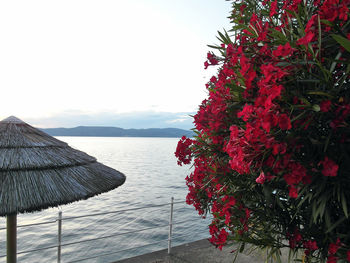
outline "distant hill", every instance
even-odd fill
[[[52,128],[40,129],[43,131],[52,136],[79,136],[102,137],[181,137],[184,135],[188,137],[192,137],[193,133],[192,131],[174,128],[160,128],[138,129],[126,129],[115,127],[89,126],[80,126],[73,128]]]

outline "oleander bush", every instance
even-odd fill
[[[349,10],[350,0],[243,0],[232,1],[231,29],[218,34],[219,44],[208,53],[205,68],[213,66],[219,69],[207,84],[208,96],[201,104],[194,118],[194,138],[181,137],[175,153],[179,164],[193,164],[193,171],[186,179],[188,188],[187,203],[193,205],[201,215],[211,214],[213,219],[209,227],[211,242],[220,248],[234,241],[240,245],[238,251],[243,252],[246,244],[267,250],[272,261],[280,261],[280,249],[289,248],[291,257],[307,262],[350,262],[350,79],[350,29]]]

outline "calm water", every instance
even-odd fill
[[[57,137],[72,147],[83,151],[97,158],[101,162],[122,172],[127,176],[125,184],[113,191],[85,200],[35,213],[18,215],[18,225],[47,221],[55,221],[59,210],[63,212],[63,218],[139,207],[157,204],[169,203],[172,195],[176,201],[184,201],[187,191],[184,179],[189,172],[189,167],[180,167],[176,165],[176,160],[173,153],[176,147],[178,139],[174,138],[116,138],[94,137]],[[62,247],[62,263],[70,262],[86,258],[90,258],[79,262],[110,262],[166,248],[167,244],[168,227],[162,227],[156,229],[116,236]],[[168,224],[170,206],[130,211],[120,213],[63,220],[62,229],[62,243],[68,243],[106,236]],[[185,204],[174,204],[174,222],[184,222],[173,226],[174,237],[173,246],[201,239],[208,237],[208,220],[201,219],[193,208]],[[18,228],[18,252],[42,247],[53,246],[57,244],[57,222],[35,226]],[[38,263],[57,262],[57,248],[36,252],[18,255],[18,262],[33,262]],[[1,255],[6,254],[6,230],[0,230],[0,243]],[[0,218],[0,228],[6,227],[5,219]],[[102,257],[91,258],[100,254],[110,254]],[[7,258],[1,257],[0,262],[5,262]],[[147,245],[161,241],[165,241],[152,245]],[[134,247],[140,248],[128,250]]]

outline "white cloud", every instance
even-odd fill
[[[180,116],[180,118],[169,120],[165,122],[168,123],[172,123],[170,124],[179,123],[188,122],[190,119],[192,122],[192,118],[189,116]]]
[[[69,128],[79,126],[108,126],[126,128],[167,128],[171,127],[175,128],[190,129],[194,128],[193,119],[189,116],[195,114],[192,112],[185,113],[157,112],[151,111],[135,112],[131,112],[115,114],[110,112],[88,113],[88,114],[83,111],[76,111],[67,111],[47,117],[26,118],[22,119],[33,126],[43,128],[49,128],[64,127]]]
[[[0,110],[0,116],[16,115],[23,118],[45,118],[68,109],[74,109],[87,113],[107,112],[116,113],[150,110],[172,112],[181,112],[194,111],[205,96],[204,85],[208,74],[202,69],[208,44],[215,42],[216,31],[228,24],[227,16],[230,4],[224,1],[194,0],[190,1],[184,0],[171,1],[143,0],[126,1],[116,0],[64,0],[58,1],[36,0],[0,1],[0,33],[2,37],[0,44],[0,84],[2,88]]]

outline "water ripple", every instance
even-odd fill
[[[63,217],[69,217],[148,206],[156,204],[169,203],[172,196],[178,201],[184,201],[187,191],[184,178],[189,174],[189,168],[177,166],[174,153],[178,139],[174,138],[112,138],[90,137],[57,137],[75,148],[81,150],[97,158],[101,162],[122,172],[128,177],[125,184],[113,191],[82,201],[36,213],[18,215],[18,225],[56,220],[59,209],[63,212]],[[168,224],[170,207],[166,206],[119,213],[63,220],[62,227],[62,240],[64,244],[143,229]],[[167,247],[168,227],[164,227],[111,237],[62,247],[62,262],[66,262],[124,250],[123,252],[82,261],[104,263],[110,262],[165,248]],[[208,220],[201,220],[193,208],[183,204],[174,204],[174,222],[183,222],[174,226],[174,245],[197,240],[208,237]],[[23,228],[18,228],[18,251],[50,246],[57,244],[57,223]],[[44,263],[57,261],[57,253],[55,248],[42,251],[19,255],[17,261],[27,263]],[[5,252],[5,231],[1,230],[0,235],[4,238],[0,239],[0,250]],[[1,217],[0,222],[2,228],[6,226],[5,219]],[[165,241],[151,246],[145,245],[163,240]],[[0,262],[6,262],[5,258],[0,258]]]

